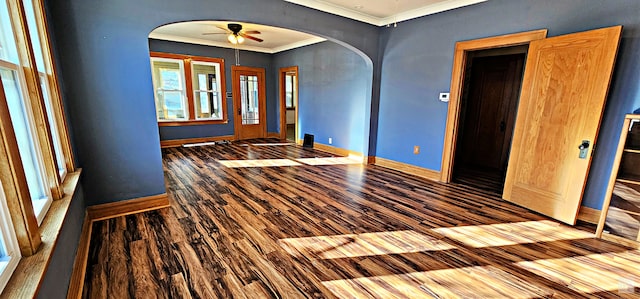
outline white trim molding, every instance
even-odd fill
[[[424,16],[475,4],[487,1],[488,0],[448,0],[439,2],[414,9],[402,12],[386,17],[382,18],[366,14],[356,10],[350,9],[320,0],[284,0],[287,2],[293,3],[348,18],[378,26],[383,26]]]

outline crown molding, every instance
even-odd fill
[[[365,14],[356,10],[349,9],[330,3],[319,0],[284,0],[284,1],[296,4],[318,10],[352,19],[371,24],[379,26],[380,18]]]
[[[149,34],[149,38],[161,40],[171,41],[195,44],[225,48],[234,49],[236,48],[236,46],[226,42],[219,42],[203,39],[193,38],[174,35],[154,33],[153,32]],[[315,37],[309,39],[289,44],[274,48],[257,47],[257,46],[238,45],[237,48],[241,50],[251,51],[272,54],[321,42],[327,40],[319,37]]]
[[[377,17],[362,13],[362,12],[342,7],[320,0],[284,0],[287,2],[293,3],[344,17],[367,23],[378,26],[384,26],[390,24],[408,20],[441,12],[488,1],[489,0],[450,0],[429,5],[408,11],[399,13],[388,17],[382,18]]]

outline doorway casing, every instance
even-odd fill
[[[295,127],[294,131],[295,133],[294,142],[298,143],[299,132],[298,111],[299,110],[298,85],[299,81],[298,76],[298,66],[292,66],[288,67],[280,68],[278,73],[279,83],[280,109],[280,139],[286,139],[287,131],[286,114],[287,110],[286,103],[286,84],[285,80],[287,75],[293,74],[294,85],[295,87],[293,92],[297,93],[294,96],[294,107]]]
[[[482,50],[524,45],[528,44],[532,41],[546,38],[548,30],[546,29],[537,30],[472,40],[457,42],[455,47],[452,74],[450,93],[443,151],[440,180],[448,184],[452,178],[456,142],[458,138],[461,102],[463,91],[468,52]]]

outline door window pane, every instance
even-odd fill
[[[242,122],[243,126],[244,125],[260,124],[259,115],[258,80],[257,76],[250,76],[240,75],[240,83]]]
[[[223,119],[223,109],[220,94],[220,83],[217,77],[220,71],[219,63],[200,63],[193,62],[192,65],[194,98],[195,100],[195,107],[196,119]]]
[[[188,119],[186,100],[184,90],[183,65],[182,61],[166,59],[152,59],[153,78],[153,82],[155,93],[157,116],[158,120],[184,120]]]
[[[50,203],[48,193],[45,187],[44,178],[38,151],[32,128],[30,124],[28,109],[23,100],[17,75],[15,71],[4,68],[0,68],[0,75],[7,100],[7,103],[19,150],[29,190],[33,203],[35,215],[41,220],[46,211]]]

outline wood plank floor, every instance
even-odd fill
[[[379,167],[350,164],[350,160],[290,145],[249,145],[243,141],[227,145],[163,149],[166,180],[172,203],[171,208],[94,222],[83,298],[549,298],[637,298],[640,294],[640,251],[593,238],[590,232],[569,227],[501,200],[492,193],[455,184],[440,184]]]

